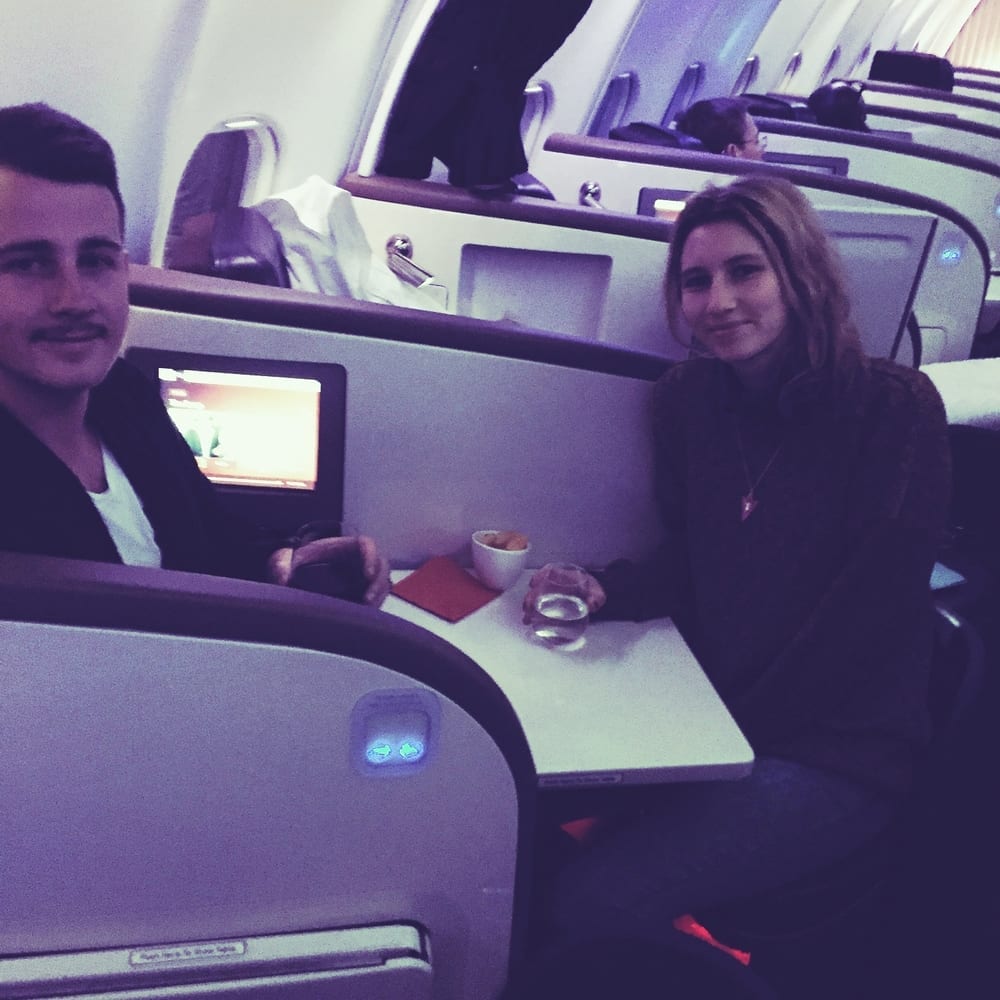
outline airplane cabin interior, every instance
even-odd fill
[[[554,800],[596,810],[670,782],[737,781],[752,771],[754,752],[671,621],[593,624],[577,652],[554,652],[522,638],[521,588],[446,621],[391,595],[383,611],[327,595],[199,574],[0,551],[0,998],[7,1000],[484,1000],[611,996],[794,999],[996,996],[1000,922],[997,804],[1000,714],[1000,0],[551,0],[327,0],[112,0],[102,5],[0,2],[8,65],[0,105],[42,101],[95,127],[115,150],[124,205],[130,312],[124,357],[146,375],[230,513],[282,536],[318,519],[376,539],[396,582],[443,560],[468,583],[473,531],[515,528],[531,541],[522,570],[568,560],[585,568],[645,557],[660,528],[649,417],[658,379],[698,350],[670,333],[662,285],[678,214],[693,193],[743,177],[790,180],[813,206],[840,258],[864,353],[926,373],[944,401],[952,457],[949,530],[931,582],[936,617],[929,707],[934,729],[914,787],[883,832],[846,858],[786,887],[691,917],[677,945],[653,955],[629,936],[569,959],[561,983],[510,978],[533,951],[532,895],[546,865],[534,839]],[[718,154],[676,124],[697,100],[739,99],[767,144],[757,161]],[[863,130],[819,123],[808,98],[829,83],[865,111]]]

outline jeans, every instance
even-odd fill
[[[563,941],[599,936],[630,934],[646,937],[668,931],[674,917],[736,900],[778,886],[842,858],[880,831],[893,816],[894,802],[843,777],[780,759],[760,758],[750,776],[741,780],[684,784],[658,788],[627,816],[614,817],[598,829],[592,842],[572,856],[555,873],[538,872],[541,929],[547,938]]]

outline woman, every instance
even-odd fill
[[[931,381],[915,370],[862,355],[839,267],[817,216],[798,188],[779,178],[747,178],[692,196],[676,223],[664,285],[671,329],[690,331],[693,358],[668,370],[654,392],[655,482],[665,538],[653,557],[641,564],[618,562],[590,579],[589,603],[597,618],[672,615],[756,752],[755,770],[746,780],[671,786],[655,790],[642,810],[599,828],[592,844],[557,875],[548,920],[559,939],[669,926],[671,918],[782,884],[849,853],[885,825],[909,783],[915,759],[927,736],[927,689],[932,617],[928,580],[945,524],[949,477],[946,420]]]

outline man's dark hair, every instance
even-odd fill
[[[681,131],[699,140],[711,153],[722,153],[729,144],[743,145],[749,115],[746,104],[740,99],[723,97],[698,101],[677,117],[676,126]]]
[[[109,143],[94,129],[80,121],[43,103],[31,103],[0,108],[0,165],[24,174],[60,183],[95,184],[109,189],[115,200],[124,227],[124,203],[120,192],[114,154]]]

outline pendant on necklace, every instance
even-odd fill
[[[741,497],[741,522],[745,522],[756,507],[758,502],[751,493]]]

